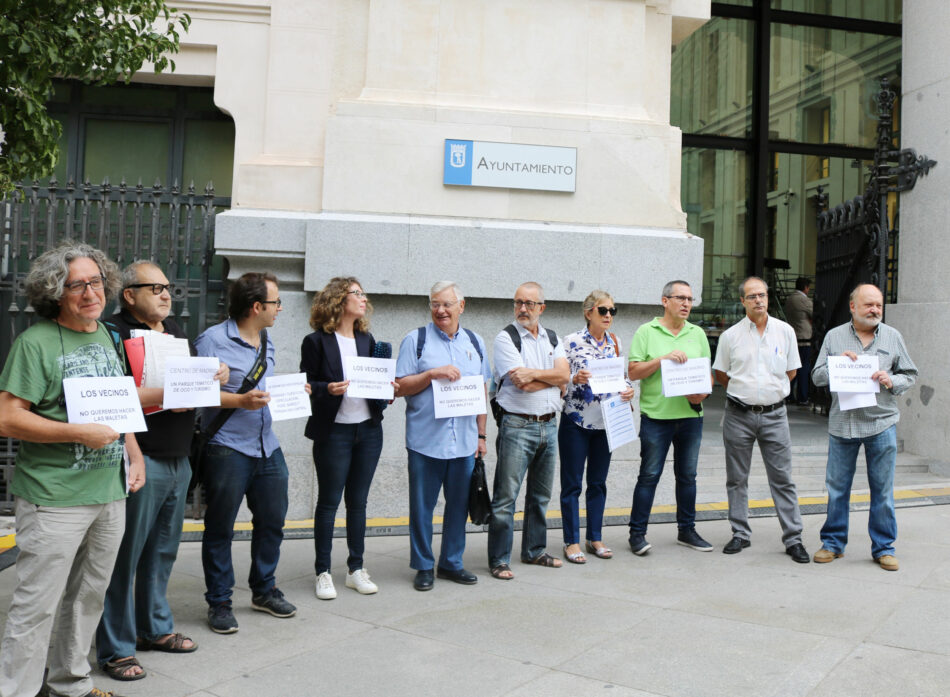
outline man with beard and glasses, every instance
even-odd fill
[[[870,377],[881,385],[875,405],[842,411],[837,393],[832,391],[832,403],[829,415],[829,446],[826,476],[828,495],[827,517],[820,534],[823,547],[813,556],[816,563],[827,563],[843,556],[848,537],[850,495],[859,447],[864,446],[871,500],[868,525],[872,557],[884,570],[895,571],[899,568],[893,545],[897,535],[893,490],[897,448],[896,427],[899,417],[896,397],[914,386],[918,371],[908,354],[903,338],[897,330],[882,323],[883,295],[875,285],[861,284],[852,291],[850,298],[852,321],[831,329],[825,336],[812,376],[815,386],[829,385],[828,356],[848,356],[853,362],[861,355],[877,355],[880,369]]]

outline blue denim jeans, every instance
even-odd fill
[[[606,495],[606,482],[611,457],[605,429],[586,429],[576,425],[567,418],[561,418],[558,434],[558,441],[561,466],[560,470],[562,527],[564,543],[568,545],[580,542],[579,499],[586,465],[586,484],[587,540],[600,542]]]
[[[318,498],[315,511],[314,535],[315,547],[315,570],[317,575],[330,570],[332,543],[336,513],[342,497],[345,501],[348,554],[347,567],[350,572],[363,568],[363,561],[367,498],[380,455],[383,441],[382,427],[379,421],[368,420],[358,424],[331,424],[327,441],[313,444],[313,455],[318,483]]]
[[[503,416],[496,441],[497,459],[494,479],[492,509],[488,538],[488,555],[490,568],[509,563],[513,544],[514,510],[520,487],[527,473],[527,482],[521,552],[521,559],[528,562],[546,552],[546,513],[552,490],[556,459],[556,443],[557,427],[555,419],[545,422],[530,421],[510,413]]]
[[[224,446],[212,444],[205,448],[204,458],[207,505],[202,546],[202,558],[206,587],[206,600],[210,606],[230,602],[234,580],[231,547],[234,524],[242,502],[245,497],[252,516],[251,561],[248,584],[254,595],[263,595],[274,587],[285,518],[288,506],[288,472],[282,451],[279,447],[268,457],[251,457]]]
[[[166,597],[168,582],[179,546],[191,468],[187,457],[155,458],[145,455],[147,486],[129,495],[126,504],[125,530],[105,599],[103,614],[96,633],[97,659],[100,666],[116,659],[136,655],[136,637],[152,640],[174,632],[173,616]]]
[[[629,527],[631,535],[645,535],[656,491],[671,444],[674,454],[675,493],[677,505],[677,523],[680,530],[692,529],[695,525],[696,481],[697,465],[702,436],[703,417],[662,420],[652,419],[643,413],[640,423],[641,464],[633,496]]]
[[[442,540],[438,566],[448,571],[457,571],[464,568],[463,557],[465,546],[465,527],[468,514],[468,505],[471,477],[474,466],[474,453],[466,457],[446,459],[432,458],[407,448],[410,503],[410,528],[411,568],[418,570],[431,570],[434,566],[434,557],[432,549],[433,514],[441,489],[444,493],[445,503],[443,515]]]
[[[835,553],[843,553],[848,540],[849,510],[850,495],[859,448],[864,445],[871,499],[868,522],[868,530],[871,540],[873,558],[895,554],[893,545],[897,535],[897,526],[893,495],[893,486],[897,452],[896,424],[882,432],[871,437],[846,439],[829,434],[829,450],[826,474],[826,487],[828,491],[827,517],[820,533],[823,547]]]

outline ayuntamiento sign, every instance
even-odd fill
[[[447,185],[506,188],[570,192],[575,192],[577,148],[463,140],[445,139],[443,183]]]

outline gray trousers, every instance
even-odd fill
[[[17,580],[0,649],[0,697],[34,697],[40,690],[49,652],[48,686],[57,694],[72,697],[88,694],[93,688],[88,655],[102,611],[104,597],[124,530],[125,498],[107,504],[61,507],[37,506],[21,498],[16,498],[16,541],[19,552],[15,567]],[[56,619],[54,647],[49,645]]]
[[[757,439],[764,464],[775,507],[783,532],[782,540],[786,548],[800,542],[803,526],[798,503],[796,487],[791,478],[792,461],[787,411],[784,406],[771,412],[760,414],[742,410],[727,401],[723,424],[723,440],[725,448],[729,518],[734,536],[747,540],[752,536],[748,520],[748,484],[753,444]]]

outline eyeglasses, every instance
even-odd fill
[[[347,293],[353,295],[357,298],[359,299],[363,299],[367,297],[366,293],[361,290],[351,290]]]
[[[617,307],[612,307],[608,308],[603,306],[598,306],[596,309],[601,316],[605,316],[609,313],[611,316],[615,316],[618,311]]]
[[[514,300],[513,304],[516,309],[523,305],[526,309],[531,310],[535,309],[539,305],[545,304],[541,302],[526,300]]]
[[[458,301],[444,302],[431,301],[429,304],[431,311],[437,311],[441,308],[444,308],[445,310],[449,310],[453,307],[458,304]]]
[[[675,300],[681,303],[694,303],[694,298],[690,296],[674,295],[668,295],[667,298]]]
[[[755,294],[747,294],[743,297],[748,300],[761,300],[767,298],[767,293],[757,293]]]
[[[125,286],[125,289],[131,289],[150,288],[153,295],[159,295],[165,291],[171,292],[172,284],[151,283],[138,283]]]
[[[271,300],[259,301],[262,304],[275,304],[277,308],[281,308],[282,302],[280,298],[277,299],[272,301]]]
[[[79,295],[84,293],[87,286],[91,288],[95,291],[102,290],[105,282],[105,277],[100,275],[92,278],[88,281],[78,280],[64,284],[64,290],[71,295]]]

